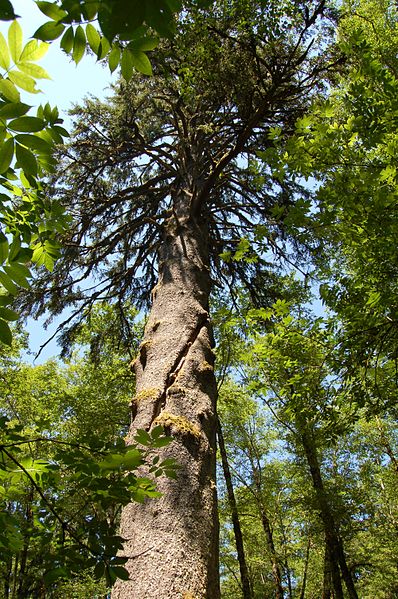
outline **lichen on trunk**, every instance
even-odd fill
[[[122,515],[121,534],[126,541],[124,550],[129,559],[127,566],[130,573],[130,581],[116,583],[112,595],[114,599],[178,598],[185,599],[219,599],[218,566],[218,535],[215,480],[216,386],[213,368],[213,339],[208,307],[211,284],[206,242],[207,238],[206,221],[192,214],[189,194],[180,189],[173,202],[173,209],[165,222],[163,240],[159,258],[159,281],[153,293],[153,301],[139,353],[134,363],[137,382],[130,439],[139,428],[148,430],[160,423],[174,438],[172,443],[161,451],[161,458],[172,457],[178,462],[177,480],[163,479],[157,485],[163,496],[142,505],[132,504],[125,508]]]

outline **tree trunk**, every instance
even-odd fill
[[[5,569],[3,589],[4,589],[4,599],[8,599],[10,595],[11,586],[12,572],[12,558],[8,558],[5,563],[4,568]]]
[[[33,521],[33,514],[32,505],[34,498],[34,490],[31,488],[26,500],[24,528],[23,532],[24,534],[24,541],[22,550],[20,553],[18,578],[17,599],[25,599],[27,595],[27,591],[26,582],[27,584],[26,575],[28,554],[30,543],[30,531]]]
[[[283,599],[284,595],[281,570],[277,553],[275,547],[272,528],[263,501],[263,495],[261,469],[260,461],[258,455],[253,455],[251,450],[249,457],[253,475],[253,479],[256,491],[254,495],[257,503],[262,524],[266,539],[272,567],[272,573],[275,589],[275,599]]]
[[[283,547],[284,557],[283,564],[288,586],[288,595],[289,599],[293,599],[292,577],[289,565],[289,561],[288,556],[287,549],[289,546],[289,542],[286,536],[286,533],[283,521],[283,517],[281,508],[279,505],[279,511],[278,515],[280,531],[283,542]]]
[[[340,567],[342,573],[342,577],[346,586],[350,599],[358,599],[358,597],[355,586],[351,571],[350,570],[347,565],[345,554],[341,538],[339,536],[338,541],[338,556]]]
[[[126,566],[130,574],[130,581],[117,581],[112,592],[112,599],[219,599],[218,560],[218,534],[215,478],[216,402],[217,391],[213,366],[214,358],[212,350],[213,341],[208,306],[211,283],[208,254],[208,236],[206,218],[192,214],[190,193],[180,187],[174,195],[173,208],[163,226],[163,242],[159,257],[159,281],[152,294],[152,306],[139,353],[134,363],[136,375],[136,393],[133,403],[133,420],[129,435],[131,441],[137,429],[148,429],[159,424],[174,436],[173,442],[160,452],[161,458],[172,457],[178,462],[177,480],[160,479],[157,486],[163,495],[160,499],[127,506],[122,512],[121,535],[126,540],[124,550],[129,559]]]
[[[242,534],[232,481],[225,445],[220,421],[218,420],[217,436],[218,436],[219,447],[222,461],[223,471],[227,489],[229,506],[230,507],[238,559],[240,571],[242,591],[242,595],[244,599],[252,599],[252,595],[250,581],[245,556]]]
[[[330,562],[329,554],[329,550],[327,544],[325,543],[324,559],[323,582],[322,599],[331,599],[332,590],[331,585],[332,587],[332,580]]]
[[[319,464],[316,447],[311,435],[300,423],[299,430],[301,430],[301,437],[308,464],[310,469],[312,480],[318,503],[324,528],[326,544],[328,548],[328,554],[334,591],[335,599],[343,599],[343,592],[339,565],[350,599],[358,599],[353,580],[346,563],[342,542],[338,535],[334,517],[327,498],[324,487]]]
[[[283,599],[284,595],[282,584],[282,579],[281,570],[273,539],[273,535],[270,523],[264,507],[261,502],[259,506],[261,514],[261,518],[264,532],[265,532],[268,547],[270,554],[272,566],[272,572],[275,588],[275,599]]]
[[[385,428],[382,423],[381,419],[377,415],[376,420],[376,425],[379,431],[381,444],[384,450],[389,457],[392,466],[396,474],[398,474],[398,461],[395,455],[387,435]]]
[[[298,599],[305,599],[306,586],[307,580],[309,561],[310,552],[311,544],[311,539],[310,534],[308,537],[305,558],[302,578],[302,582],[300,594],[300,598]]]

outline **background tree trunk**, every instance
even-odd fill
[[[159,281],[152,294],[153,303],[138,356],[134,363],[137,381],[136,395],[133,401],[133,418],[129,438],[133,438],[137,429],[149,430],[152,426],[161,425],[174,436],[174,441],[161,452],[161,458],[172,457],[180,464],[176,480],[168,479],[159,480],[158,488],[164,495],[158,500],[151,500],[142,505],[132,503],[122,513],[121,534],[126,541],[125,552],[129,559],[126,566],[130,574],[130,581],[117,581],[112,593],[112,599],[219,599],[218,546],[218,534],[215,475],[216,413],[216,399],[217,391],[213,367],[212,332],[208,311],[209,294],[211,285],[207,243],[207,222],[202,216],[192,214],[190,193],[180,188],[173,199],[173,208],[163,226],[163,241],[159,257]]]
[[[251,464],[253,475],[253,480],[256,490],[256,499],[264,532],[266,537],[269,554],[272,566],[272,573],[275,589],[275,599],[284,599],[284,592],[282,584],[282,576],[279,558],[274,543],[273,532],[270,521],[268,517],[263,497],[262,476],[262,471],[260,461],[258,455],[252,455],[252,452],[249,457]]]
[[[316,495],[325,534],[325,539],[328,550],[328,556],[335,597],[337,599],[343,599],[343,593],[341,577],[343,577],[350,599],[358,599],[353,580],[346,563],[344,550],[341,539],[339,538],[333,513],[326,495],[321,473],[316,446],[311,434],[305,430],[303,426],[299,424],[303,446],[311,474],[313,485]]]
[[[311,544],[311,538],[309,534],[308,538],[305,557],[303,573],[302,577],[302,581],[300,593],[300,599],[305,599],[306,585],[308,572],[309,560]]]
[[[226,484],[229,504],[233,526],[239,565],[240,571],[242,590],[242,595],[243,599],[252,599],[252,595],[250,581],[245,556],[242,533],[236,501],[233,486],[231,474],[230,470],[220,421],[218,420],[217,434],[223,469],[224,476]]]
[[[331,599],[332,591],[332,580],[330,563],[329,554],[329,549],[325,541],[324,559],[323,582],[322,599]]]

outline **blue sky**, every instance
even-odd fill
[[[105,89],[116,76],[111,77],[109,70],[96,63],[94,56],[86,55],[77,66],[63,52],[59,46],[59,40],[55,40],[51,46],[46,56],[38,63],[47,70],[53,80],[41,80],[38,86],[43,93],[36,95],[29,95],[29,104],[35,103],[39,104],[48,101],[58,107],[66,115],[67,110],[75,103],[79,102],[83,97],[90,93],[98,97],[106,95]],[[41,13],[33,0],[13,0],[15,12],[20,16],[19,22],[23,30],[26,43],[39,26],[50,19]],[[6,35],[10,23],[0,21],[0,30]]]
[[[24,102],[33,105],[48,103],[58,106],[62,118],[67,118],[67,111],[74,104],[79,103],[87,94],[92,94],[97,97],[104,97],[109,93],[107,89],[112,81],[116,80],[116,73],[112,77],[109,70],[98,64],[93,56],[85,56],[77,66],[62,51],[59,46],[59,39],[51,44],[47,54],[39,63],[49,74],[52,80],[40,80],[38,86],[43,92],[36,95],[22,93]],[[24,33],[24,43],[26,43],[39,26],[49,19],[41,13],[33,0],[12,0],[15,11],[20,17],[19,21]],[[43,329],[43,319],[37,322],[31,320],[27,326],[30,336],[30,344],[33,354],[37,353],[40,347],[52,334],[55,329],[52,325],[47,330]],[[56,355],[59,349],[55,341],[50,342],[35,363],[40,363],[51,356]],[[0,31],[7,37],[7,33],[10,23],[0,21]]]

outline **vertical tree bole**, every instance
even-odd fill
[[[222,464],[225,482],[227,488],[228,500],[234,532],[235,542],[239,564],[243,599],[252,599],[252,594],[249,574],[247,566],[244,548],[242,532],[240,524],[239,515],[232,480],[231,473],[228,460],[221,423],[218,418],[217,423],[217,433],[218,443]]]
[[[130,581],[117,581],[112,593],[112,599],[219,599],[218,562],[218,534],[215,475],[216,447],[216,399],[217,391],[213,367],[214,357],[212,350],[213,339],[208,310],[211,284],[208,251],[206,220],[193,213],[190,192],[180,188],[173,199],[173,207],[163,226],[163,240],[159,258],[159,281],[153,292],[152,305],[139,353],[134,363],[136,375],[136,393],[133,403],[133,419],[129,436],[133,438],[136,431],[162,425],[174,438],[172,443],[161,451],[161,459],[173,456],[179,465],[176,479],[159,479],[158,488],[163,495],[160,499],[148,501],[144,504],[129,504],[122,513],[121,534],[125,541],[124,551],[129,560],[126,565],[130,575]]]

